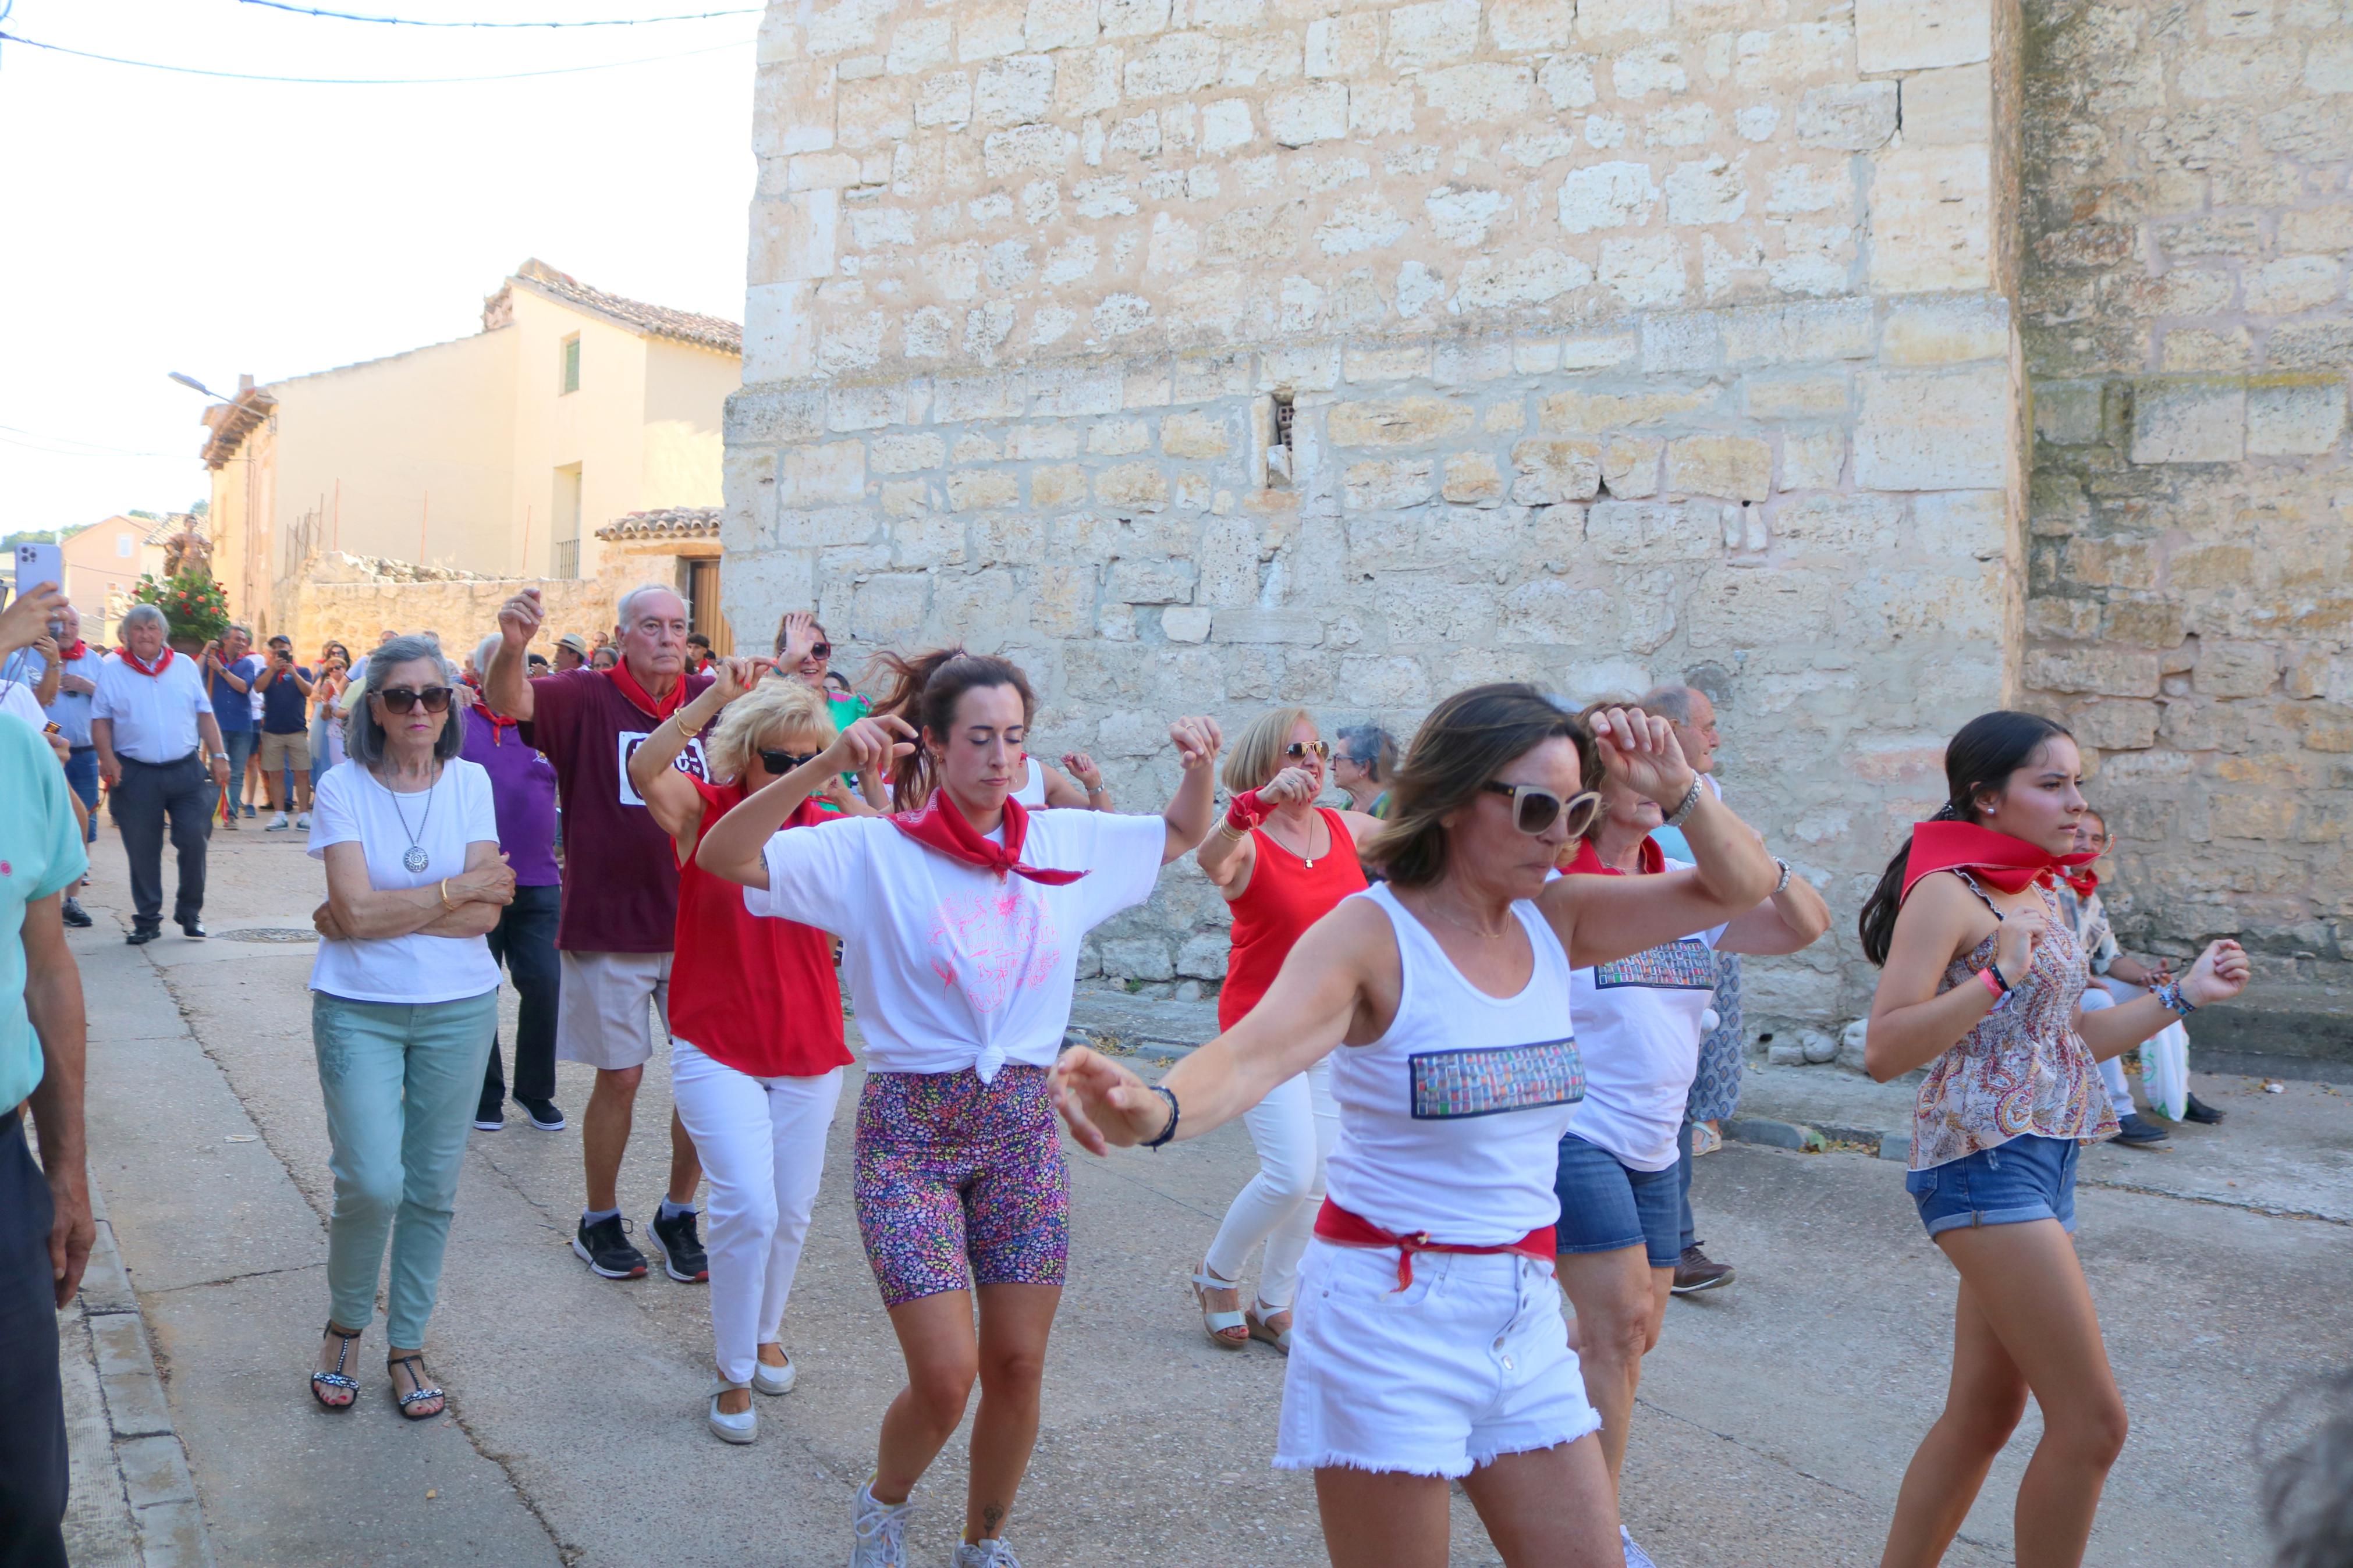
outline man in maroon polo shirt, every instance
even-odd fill
[[[635,747],[709,685],[709,678],[684,674],[689,618],[683,600],[669,588],[649,584],[624,594],[617,606],[618,665],[604,670],[582,668],[527,679],[526,650],[544,617],[536,589],[507,600],[499,616],[501,642],[484,676],[485,697],[493,710],[520,721],[522,733],[554,767],[564,819],[565,868],[557,940],[561,968],[556,1055],[597,1069],[582,1122],[586,1202],[573,1248],[597,1274],[612,1279],[642,1277],[648,1261],[631,1242],[618,1205],[617,1184],[645,1063],[668,1036],[668,999],[680,875],[672,846],[628,781],[628,760]],[[669,1191],[649,1228],[670,1278],[695,1282],[709,1277],[692,1205],[702,1171],[696,1150],[674,1112]],[[676,766],[702,777],[700,739],[690,739]]]

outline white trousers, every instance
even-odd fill
[[[2135,1113],[2135,1106],[2119,1055],[2101,1060],[2098,1066],[2116,1114],[2119,1120]],[[2116,1005],[2116,999],[2096,980],[2087,985],[2079,1004],[2083,1011],[2088,1013]]]
[[[821,1178],[828,1136],[841,1091],[842,1071],[838,1068],[818,1077],[756,1078],[714,1061],[684,1039],[672,1040],[672,1090],[675,1106],[698,1151],[709,1184],[709,1288],[717,1370],[731,1384],[750,1384],[759,1344],[776,1342]]]
[[[1261,1169],[1234,1199],[1208,1253],[1206,1269],[1222,1280],[1239,1280],[1253,1250],[1263,1241],[1265,1248],[1257,1291],[1258,1303],[1270,1310],[1287,1310],[1294,1303],[1301,1265],[1324,1192],[1324,1164],[1337,1140],[1339,1122],[1327,1059],[1279,1085],[1244,1116],[1244,1123],[1258,1153]]]

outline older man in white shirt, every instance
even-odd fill
[[[153,605],[139,605],[127,614],[121,624],[124,650],[104,660],[92,709],[91,730],[115,819],[125,843],[134,904],[134,925],[126,941],[140,945],[159,936],[162,915],[162,848],[167,818],[179,869],[174,917],[188,938],[206,936],[201,921],[210,816],[229,782],[228,757],[197,662],[176,655],[167,647],[168,622]]]

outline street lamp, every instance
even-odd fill
[[[175,371],[167,373],[168,379],[202,394],[217,401],[227,403],[234,401],[214,392],[195,377]]]

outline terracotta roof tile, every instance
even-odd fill
[[[596,537],[607,541],[671,539],[717,539],[722,510],[715,507],[662,509],[628,513],[596,531]]]
[[[511,289],[518,281],[548,298],[569,303],[648,332],[739,356],[744,343],[741,325],[723,319],[635,300],[597,289],[534,258],[526,260],[499,292],[485,301],[483,325],[486,331],[505,325],[512,318]]]

